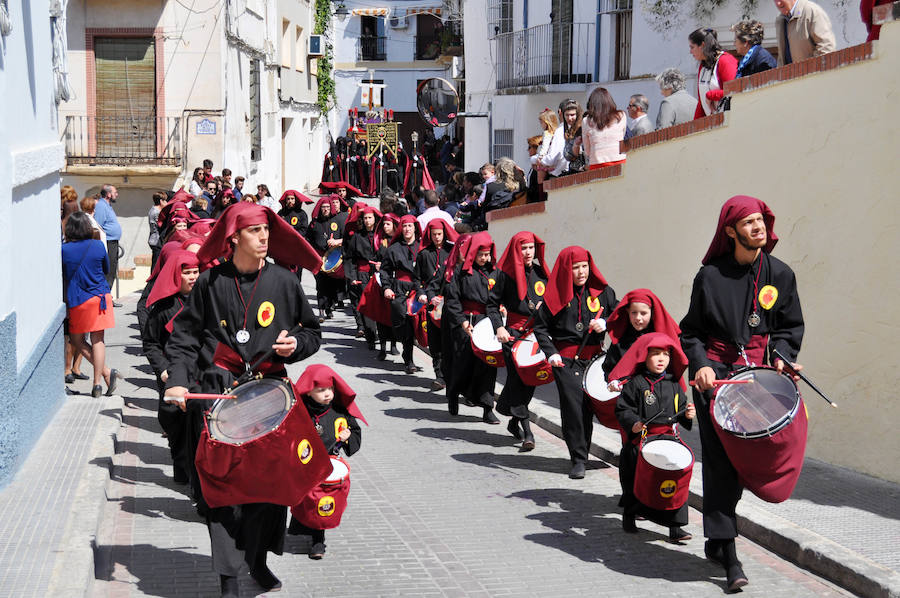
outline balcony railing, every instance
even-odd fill
[[[386,37],[382,36],[371,36],[363,35],[358,38],[357,51],[357,61],[386,61]]]
[[[595,50],[596,44],[594,23],[550,23],[496,36],[496,89],[552,84],[587,83],[592,81],[595,61]]]
[[[91,116],[67,116],[63,136],[68,164],[182,166],[183,147],[180,117],[93,117]]]

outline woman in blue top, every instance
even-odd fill
[[[741,57],[738,67],[736,77],[744,77],[777,67],[776,61],[773,56],[761,46],[764,36],[764,29],[762,24],[755,20],[743,20],[731,27],[735,37],[735,50]]]
[[[99,397],[102,391],[100,380],[102,376],[107,385],[107,397],[114,392],[118,377],[118,370],[111,370],[105,366],[105,352],[104,329],[115,327],[110,291],[105,276],[110,268],[106,248],[102,242],[93,239],[93,229],[89,218],[84,212],[75,212],[68,217],[65,229],[66,242],[62,246],[62,259],[64,282],[64,293],[69,323],[70,339],[76,351],[92,364],[94,368],[92,397]],[[90,333],[90,345],[85,340],[85,333]]]

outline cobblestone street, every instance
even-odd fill
[[[462,407],[459,418],[447,414],[443,394],[428,392],[429,368],[416,377],[402,374],[399,358],[380,364],[352,334],[352,320],[342,313],[324,325],[324,346],[311,361],[334,365],[359,394],[358,404],[371,425],[363,430],[362,451],[350,458],[352,490],[341,527],[326,533],[327,553],[322,562],[306,558],[307,539],[289,536],[284,557],[270,556],[270,567],[284,581],[283,596],[557,596],[576,593],[593,596],[636,596],[650,593],[677,596],[720,596],[723,592],[722,570],[704,559],[699,512],[691,511],[692,541],[678,547],[668,543],[665,529],[640,521],[640,533],[632,537],[621,532],[617,470],[593,459],[584,480],[567,479],[568,459],[562,441],[537,428],[537,450],[521,454],[504,427],[482,424],[479,410]],[[95,596],[217,596],[218,580],[211,570],[208,533],[181,487],[172,483],[170,459],[156,420],[156,394],[135,333],[132,296],[125,299],[128,316],[110,337],[110,360],[125,371],[123,425],[119,432],[112,482],[101,528]],[[742,539],[737,547],[751,582],[745,593],[760,596],[833,596],[847,593]],[[241,581],[243,595],[258,595],[262,590],[246,575]],[[303,369],[303,363],[289,368],[293,378]],[[425,354],[417,353],[416,362],[427,367]]]

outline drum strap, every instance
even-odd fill
[[[220,342],[217,346],[213,358],[213,363],[220,368],[225,369],[237,376],[243,374],[246,368],[245,364],[241,356],[229,346]],[[276,374],[284,371],[284,365],[271,361],[266,361],[258,366],[257,371],[264,374]]]
[[[681,441],[680,437],[678,436],[676,428],[671,425],[652,424],[638,436],[631,441],[633,445],[639,445],[642,447],[645,442],[647,437],[660,435],[673,436]]]

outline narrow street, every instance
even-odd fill
[[[308,539],[288,536],[285,555],[270,557],[270,566],[285,584],[281,596],[555,596],[574,594],[593,596],[722,596],[724,581],[720,567],[704,560],[699,513],[691,511],[692,540],[680,547],[668,543],[665,529],[639,521],[640,534],[624,535],[617,503],[619,486],[616,469],[593,459],[584,480],[570,480],[566,475],[568,460],[563,442],[536,427],[537,449],[521,454],[505,427],[482,424],[478,409],[462,407],[459,418],[448,415],[442,394],[428,392],[429,368],[424,355],[417,352],[416,361],[426,369],[418,376],[405,376],[398,357],[380,364],[353,335],[352,319],[341,313],[324,325],[324,346],[311,361],[334,366],[358,393],[358,403],[371,426],[364,427],[362,449],[350,459],[352,487],[349,506],[340,528],[326,532],[327,553],[323,561],[306,558]],[[94,595],[111,598],[122,596],[218,596],[218,580],[211,570],[208,532],[186,497],[185,488],[172,483],[169,455],[156,420],[156,391],[140,349],[133,311],[136,297],[123,297],[128,315],[110,335],[110,362],[124,372],[125,382],[120,388],[125,401],[112,482],[100,535]],[[843,596],[847,593],[742,539],[737,547],[751,582],[744,593],[759,596]],[[257,595],[263,591],[246,575],[241,580],[242,595]],[[291,365],[290,375],[295,378],[305,365]]]

